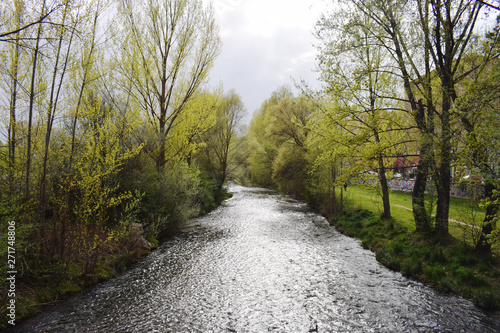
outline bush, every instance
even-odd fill
[[[401,267],[401,265],[399,259],[386,249],[383,249],[376,253],[376,259],[381,263],[387,267],[391,269],[396,271],[400,271]]]
[[[434,247],[431,251],[429,256],[429,260],[432,262],[439,263],[446,263],[447,261],[447,260],[441,247]]]
[[[428,266],[424,267],[423,272],[426,277],[436,285],[438,285],[438,286],[442,285],[442,281],[445,276],[445,272],[442,266],[430,265],[432,266]]]
[[[405,260],[404,260],[401,266],[401,270],[404,275],[412,276],[416,276],[422,273],[422,262],[420,258],[415,255]]]
[[[488,282],[483,278],[478,276],[472,271],[464,267],[459,267],[452,271],[453,276],[456,278],[457,282],[463,285],[474,287],[487,286]]]
[[[370,249],[372,246],[374,242],[374,239],[372,234],[367,234],[362,240],[362,244],[363,248],[368,249]]]
[[[142,214],[145,218],[145,228],[148,232],[156,236],[169,229],[177,229],[188,219],[198,214],[200,210],[199,192],[200,190],[200,173],[197,168],[189,166],[185,163],[173,163],[165,166],[163,172],[159,173],[152,165],[147,172],[142,173],[139,184],[139,191],[144,193],[143,201]]]
[[[203,214],[207,213],[216,207],[218,203],[215,197],[218,185],[214,179],[210,178],[207,172],[200,172],[200,184],[198,196],[198,201],[200,205],[200,213]]]
[[[397,255],[402,254],[408,251],[408,245],[403,239],[399,238],[397,238],[389,245],[388,250],[389,251],[393,254]]]
[[[493,310],[498,308],[497,301],[495,295],[495,293],[490,289],[483,288],[476,290],[473,295],[473,300],[474,304],[486,309]]]
[[[462,266],[474,266],[477,262],[478,260],[476,255],[472,249],[466,246],[455,246],[450,250],[450,254],[452,258],[452,263],[455,263]]]

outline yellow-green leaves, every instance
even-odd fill
[[[175,126],[173,126],[166,140],[167,160],[178,161],[182,161],[187,159],[196,154],[198,149],[205,146],[207,144],[203,141],[203,137],[211,127],[215,125],[216,117],[216,112],[221,98],[218,92],[211,93],[206,91],[197,94],[186,104],[185,109],[180,115]]]
[[[167,147],[170,143],[166,143],[170,138],[179,139],[176,135],[170,136],[170,132],[183,120],[189,121],[190,117],[184,115],[192,98],[200,92],[200,88],[208,76],[208,72],[219,52],[220,44],[218,30],[211,5],[205,8],[200,0],[149,0],[142,2],[123,0],[120,3],[120,18],[123,25],[122,33],[123,43],[119,47],[122,54],[122,73],[126,87],[130,87],[131,102],[141,109],[158,135],[158,145],[154,155],[158,170],[162,169],[167,159]],[[179,141],[171,144],[175,147],[183,142]],[[186,127],[195,126],[187,123]]]

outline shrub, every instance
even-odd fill
[[[138,183],[139,191],[144,194],[143,201],[142,214],[146,220],[145,227],[148,233],[159,234],[168,229],[177,229],[188,219],[198,214],[200,210],[199,194],[200,186],[200,173],[197,168],[189,166],[185,163],[174,163],[166,165],[161,173],[156,170],[154,166],[150,166],[148,171],[142,173],[140,181]]]
[[[218,185],[214,179],[210,178],[207,172],[200,172],[200,184],[198,196],[197,200],[200,205],[200,209],[202,214],[207,213],[216,207],[218,203],[215,197]]]
[[[397,238],[389,245],[388,250],[389,251],[393,254],[396,255],[402,254],[408,251],[408,244],[401,238]]]
[[[381,263],[387,267],[391,269],[396,271],[400,271],[401,265],[399,259],[391,253],[387,249],[383,249],[376,253],[376,259]]]
[[[441,247],[434,247],[431,251],[429,256],[429,260],[432,262],[439,263],[446,263],[447,261],[447,260]]]
[[[498,308],[497,299],[496,301],[495,293],[490,289],[483,288],[476,290],[473,295],[473,300],[474,304],[486,309],[493,310]]]
[[[426,277],[436,285],[440,286],[441,284],[442,286],[442,281],[445,276],[445,272],[442,266],[433,265],[424,267],[423,272]]]
[[[476,264],[478,260],[476,255],[473,251],[473,250],[468,247],[464,246],[455,246],[450,250],[450,254],[452,258],[451,261],[462,266],[472,266]]]
[[[367,234],[362,240],[362,244],[363,248],[367,249],[371,248],[371,247],[373,243],[374,239],[372,234]]]
[[[404,260],[401,266],[401,270],[404,275],[412,276],[416,276],[422,273],[422,260],[415,255],[411,257]]]
[[[472,271],[464,267],[459,267],[452,271],[453,276],[457,279],[457,280],[460,284],[472,287],[488,286],[488,282],[483,278],[479,276],[478,276]]]

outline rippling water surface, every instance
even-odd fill
[[[364,250],[357,241],[339,234],[320,216],[309,211],[304,204],[270,191],[232,186],[234,196],[211,214],[192,221],[189,230],[167,242],[121,277],[102,284],[24,323],[20,331],[25,332],[500,332],[500,314],[480,311],[471,302],[451,294],[443,294],[381,266],[370,251]]]

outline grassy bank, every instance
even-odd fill
[[[58,270],[57,266],[53,266],[44,274],[36,275],[28,274],[21,277],[17,277],[16,284],[16,323],[23,319],[31,317],[44,310],[49,306],[57,303],[69,297],[74,294],[99,283],[119,276],[125,272],[138,259],[132,251],[115,256],[106,259],[97,264],[94,270],[91,274],[84,274],[79,264],[75,263],[66,268],[59,268],[60,272],[65,269],[69,272],[63,275],[56,276],[53,270]],[[3,319],[0,326],[7,326]],[[6,318],[6,314],[2,312],[2,319]]]
[[[376,193],[360,188],[351,187],[348,191],[348,204],[347,213],[336,221],[336,228],[347,235],[361,239],[363,247],[370,249],[376,253],[377,260],[386,266],[403,274],[431,285],[442,290],[451,291],[471,299],[477,305],[486,309],[495,310],[500,310],[500,261],[496,255],[480,254],[475,252],[471,240],[467,239],[469,231],[474,228],[450,222],[450,235],[445,237],[436,235],[424,235],[415,233],[410,210],[399,207],[392,206],[394,219],[382,220],[379,216],[379,205],[376,199]],[[476,203],[454,200],[450,209],[450,218],[458,218],[469,209],[466,205],[475,206],[479,217],[481,212]],[[392,203],[404,207],[411,207],[411,197],[404,193],[393,192],[391,196]]]
[[[452,236],[459,240],[461,240],[473,245],[480,235],[480,227],[485,215],[485,210],[479,206],[477,201],[457,198],[451,198],[449,214],[449,231]],[[371,188],[359,186],[349,186],[347,191],[344,194],[349,206],[356,209],[366,209],[372,212],[376,215],[380,215],[383,210],[381,195]],[[390,195],[391,211],[392,217],[402,226],[411,231],[415,231],[415,225],[411,208],[412,197],[410,192],[395,191],[391,191]],[[427,196],[427,207],[431,209],[435,214],[435,197],[431,196]],[[472,228],[468,226],[476,226],[476,228]]]

